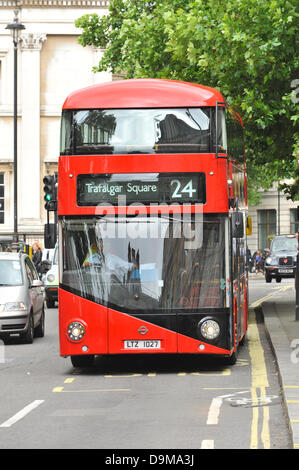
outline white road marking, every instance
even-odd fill
[[[247,393],[250,391],[246,390],[244,391],[240,391],[232,394],[224,395],[213,398],[209,409],[208,416],[206,424],[209,425],[217,425],[219,419],[220,409],[224,399],[240,394]]]
[[[201,449],[214,449],[214,440],[203,440],[201,444]]]
[[[6,421],[0,425],[0,428],[6,428],[10,427],[18,421],[22,419],[23,418],[34,409],[44,402],[44,400],[35,400],[13,416]]]
[[[208,417],[206,425],[213,425],[218,424],[218,422],[220,411],[221,406],[223,401],[221,397],[220,397],[213,398],[213,399],[209,409]]]
[[[292,285],[288,285],[278,288],[279,289],[275,291],[277,292],[272,292],[264,297],[261,298],[257,300],[249,305],[250,308],[255,308],[259,306],[259,305],[272,297],[277,294],[279,294],[293,287],[293,283]]]

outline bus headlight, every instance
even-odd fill
[[[72,341],[79,341],[84,337],[85,333],[85,328],[83,324],[79,322],[73,322],[68,325],[67,333],[69,337]]]
[[[212,340],[216,339],[219,336],[220,332],[220,328],[219,324],[215,321],[211,319],[203,319],[199,324],[201,334],[205,339]]]

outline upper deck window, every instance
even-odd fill
[[[62,116],[60,155],[118,154],[191,153],[204,153],[211,152],[214,131],[215,109],[208,107],[201,108],[113,109],[64,110]]]

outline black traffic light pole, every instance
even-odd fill
[[[12,34],[14,47],[14,87],[13,114],[13,125],[14,133],[13,131],[14,138],[13,151],[14,159],[13,157],[14,179],[14,232],[13,239],[14,243],[18,243],[19,239],[18,232],[18,189],[17,184],[18,176],[17,172],[18,168],[18,154],[17,149],[18,145],[17,126],[17,110],[18,106],[17,101],[17,93],[18,65],[18,49],[19,35],[21,30],[25,29],[24,25],[20,23],[18,19],[19,9],[15,7],[14,13],[15,17],[13,23],[8,24],[5,29],[10,30]]]

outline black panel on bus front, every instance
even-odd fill
[[[152,314],[142,314],[131,315],[139,319],[170,330],[203,342],[211,344],[226,349],[230,349],[231,343],[229,309],[210,309],[208,308],[199,312],[184,312],[180,311],[175,313],[169,314],[161,312],[156,312]],[[215,320],[220,325],[220,336],[215,340],[209,340],[203,337],[200,333],[199,323],[207,318]]]

